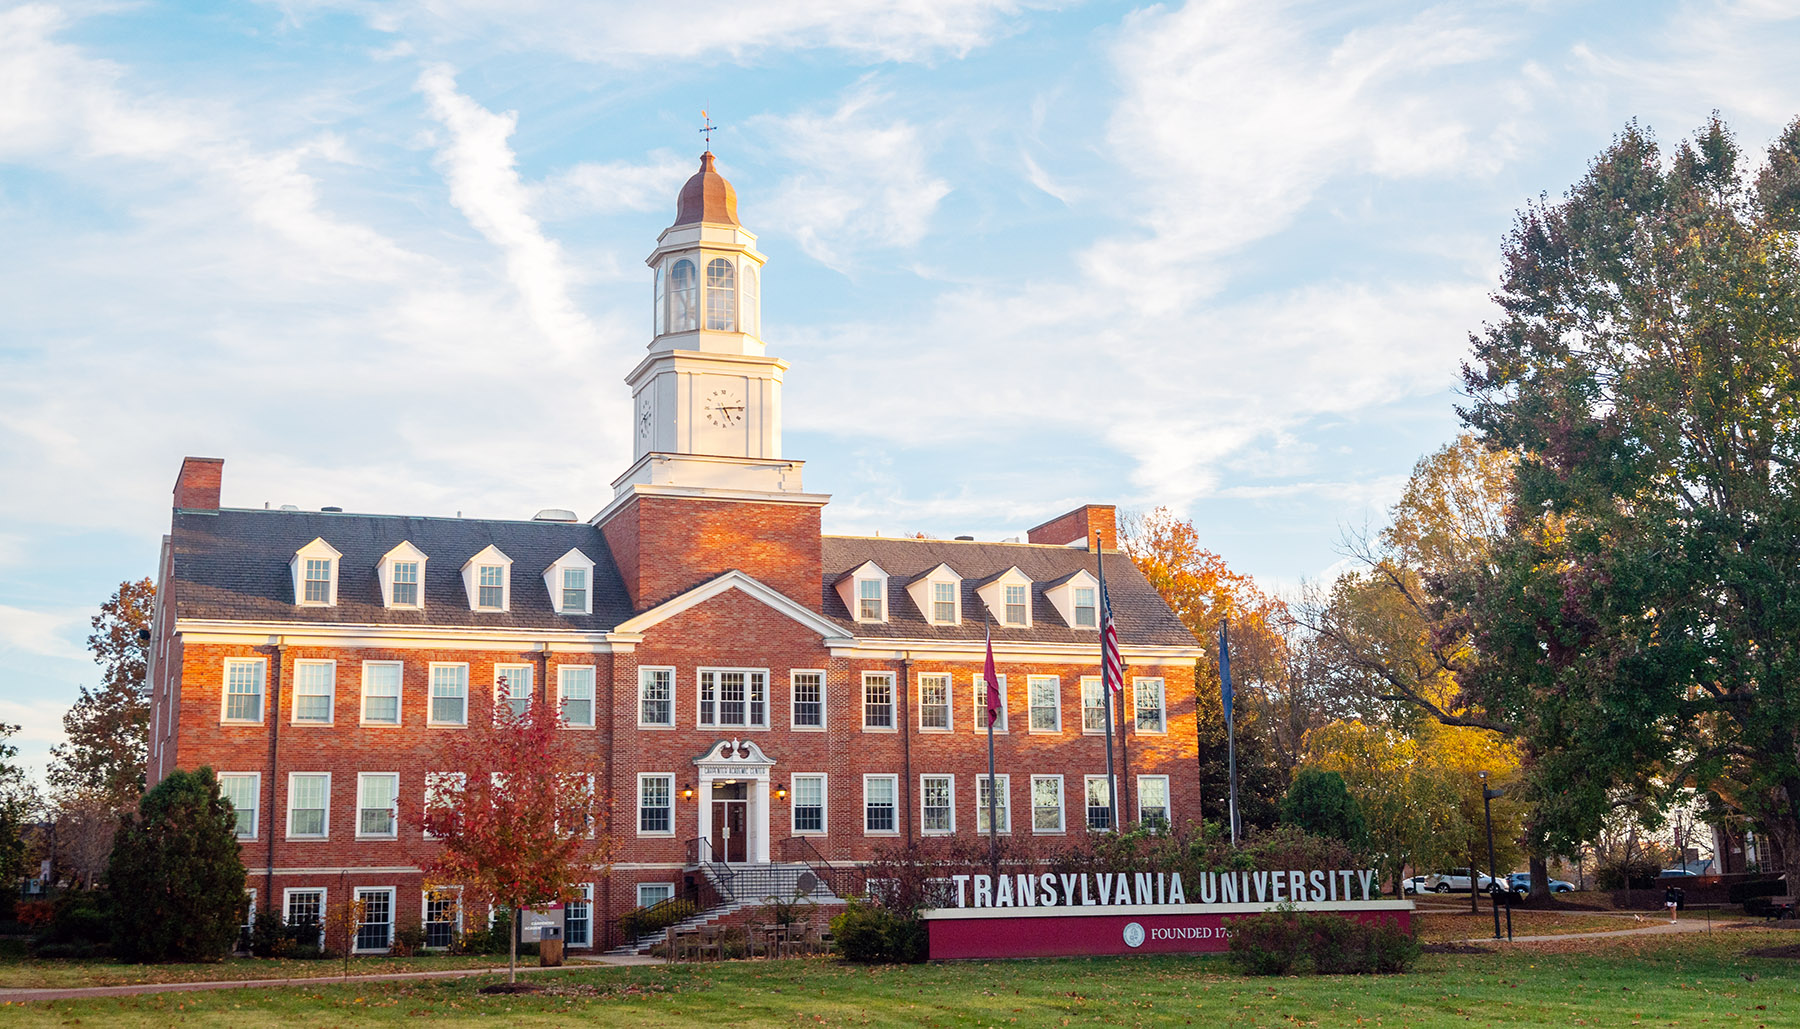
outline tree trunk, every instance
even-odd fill
[[[518,942],[520,931],[520,909],[515,906],[512,910],[512,915],[509,936],[509,984],[516,984],[516,977]]]
[[[1547,859],[1541,854],[1531,854],[1528,859],[1528,868],[1531,884],[1529,898],[1531,906],[1549,906],[1553,900],[1550,888],[1549,874],[1547,868]]]

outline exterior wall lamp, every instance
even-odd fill
[[[682,798],[686,800],[693,800],[695,793],[694,788],[690,785],[684,785],[681,792]]]

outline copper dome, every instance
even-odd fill
[[[679,193],[677,215],[672,227],[705,222],[738,226],[735,191],[728,181],[714,170],[714,156],[709,151],[702,153],[700,169],[684,185]]]

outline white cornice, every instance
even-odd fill
[[[747,502],[822,507],[830,501],[830,494],[776,492],[756,490],[733,490],[707,487],[677,486],[637,483],[619,487],[618,482],[631,475],[638,466],[656,458],[679,457],[686,460],[694,460],[694,455],[669,455],[652,452],[638,461],[614,485],[618,491],[613,500],[588,520],[590,525],[602,527],[632,499],[639,497],[721,502]],[[804,462],[781,459],[761,459],[706,457],[705,461],[738,462],[756,465],[783,465],[800,466]]]
[[[930,659],[934,660],[979,662],[985,658],[985,642],[980,639],[954,641],[858,638],[853,642],[831,646],[831,656],[864,660],[887,661]],[[1096,642],[1065,643],[996,641],[993,645],[997,663],[1018,663],[1099,664],[1099,650]],[[1158,665],[1187,665],[1207,655],[1208,651],[1199,646],[1121,646],[1121,656],[1127,666]]]
[[[855,640],[839,625],[741,571],[732,570],[655,607],[641,613],[615,627],[617,632],[640,634],[669,619],[728,591],[736,589],[785,616],[819,633],[826,646],[833,647],[852,644]]]
[[[465,648],[469,649],[546,650],[553,652],[601,653],[629,649],[635,639],[614,639],[614,634],[577,630],[494,628],[430,625],[409,626],[362,623],[306,623],[177,618],[175,628],[185,643],[266,645],[277,642],[300,643],[311,646],[374,647],[401,649]]]

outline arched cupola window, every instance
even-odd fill
[[[759,273],[754,263],[746,258],[742,271],[742,293],[741,318],[743,331],[754,336],[760,336],[759,287]]]
[[[666,285],[663,266],[659,263],[654,270],[654,299],[653,334],[659,336],[664,333],[666,324]]]
[[[720,257],[708,262],[706,271],[707,283],[707,306],[706,329],[719,331],[736,331],[736,296],[735,273],[731,260]]]
[[[669,332],[691,331],[698,328],[698,285],[696,269],[692,261],[684,258],[675,262],[671,268],[670,285]]]

